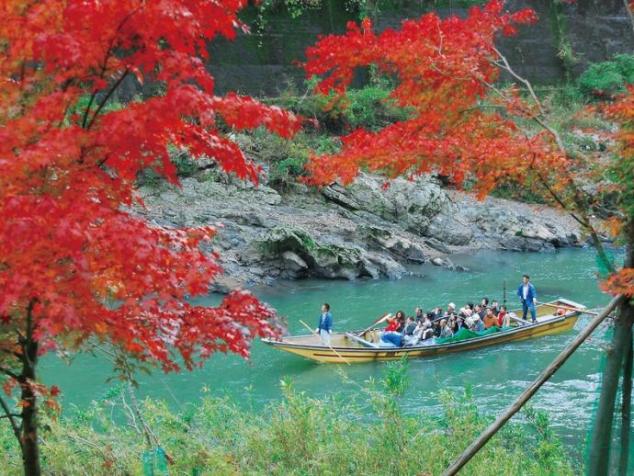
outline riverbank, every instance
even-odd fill
[[[215,290],[222,291],[232,287],[271,284],[280,279],[322,278],[333,279],[384,278],[397,279],[412,273],[406,265],[428,263],[458,270],[465,269],[452,263],[451,255],[477,250],[552,251],[560,247],[581,246],[585,243],[579,226],[571,217],[552,208],[490,197],[480,202],[471,195],[444,187],[434,178],[424,176],[414,180],[396,179],[386,188],[382,177],[363,174],[349,188],[334,184],[319,190],[292,183],[285,192],[281,193],[266,185],[255,186],[225,177],[219,178],[211,172],[204,172],[192,177],[184,178],[180,189],[169,188],[165,185],[141,187],[141,193],[147,208],[142,212],[154,223],[170,226],[218,225],[218,234],[213,244],[220,253],[225,274],[217,283]]]
[[[285,379],[281,384],[283,398],[256,412],[247,402],[204,396],[177,411],[171,410],[166,401],[147,399],[140,404],[138,413],[131,408],[130,397],[124,385],[112,391],[107,398],[74,415],[54,419],[43,415],[46,430],[41,434],[44,471],[48,474],[81,475],[90,467],[90,475],[123,474],[149,474],[240,475],[339,475],[348,474],[385,475],[439,474],[491,420],[483,403],[475,400],[468,390],[462,393],[443,391],[438,396],[443,403],[441,409],[421,409],[412,414],[401,397],[408,384],[406,364],[394,363],[385,366],[381,380],[356,389],[357,398],[342,400],[336,392],[323,399],[310,398]],[[581,463],[574,460],[551,429],[546,413],[527,408],[523,413],[523,423],[511,423],[495,436],[461,473],[467,475],[563,475],[581,474]],[[19,451],[6,451],[2,474],[20,474]],[[0,427],[0,447],[7,449],[16,444],[6,424]],[[139,414],[151,430],[151,447],[144,441]],[[169,455],[170,465],[161,451]]]

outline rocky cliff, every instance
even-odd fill
[[[268,187],[215,179],[209,174],[184,180],[180,189],[141,188],[147,208],[144,212],[156,224],[190,226],[205,224],[218,225],[219,232],[214,244],[221,253],[226,276],[218,282],[218,289],[228,286],[270,283],[279,278],[292,279],[311,277],[346,279],[386,277],[396,279],[410,272],[409,264],[430,262],[452,268],[450,254],[485,248],[524,251],[547,251],[564,246],[580,246],[582,242],[580,230],[572,219],[552,209],[492,198],[479,202],[469,195],[444,188],[432,178],[424,177],[411,181],[396,179],[385,189],[382,177],[363,175],[347,189],[336,184],[316,191],[299,184],[283,195]]]

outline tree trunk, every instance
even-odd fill
[[[22,353],[21,357],[22,363],[22,372],[20,376],[22,410],[21,444],[22,450],[23,467],[25,476],[41,476],[41,471],[39,454],[37,408],[37,399],[32,385],[36,380],[36,370],[38,355],[38,343],[33,337],[32,311],[34,303],[33,300],[27,311],[26,328],[26,334],[21,340]]]
[[[631,425],[631,414],[632,382],[633,350],[631,328],[629,341],[626,345],[624,357],[623,376],[622,408],[621,423],[621,446],[620,450],[618,474],[621,476],[627,476],[628,463],[629,459],[629,449]]]
[[[619,317],[615,324],[614,335],[611,348],[608,352],[604,370],[600,398],[593,433],[588,470],[589,475],[604,475],[608,474],[612,436],[612,430],[619,377],[628,338],[631,338],[631,331],[627,328],[632,325],[624,313],[622,304],[619,311]]]
[[[30,384],[24,384],[22,392],[22,402],[29,402],[28,406],[24,407],[22,413],[22,449],[23,467],[25,476],[40,476],[41,472],[40,466],[39,455],[36,398]]]
[[[613,435],[612,430],[616,398],[620,372],[632,343],[632,326],[634,322],[634,307],[630,299],[626,299],[619,306],[612,343],[612,347],[607,356],[603,377],[601,392],[592,439],[588,469],[588,475],[603,475],[608,474],[610,458],[610,449]],[[634,267],[634,221],[629,220],[625,227],[625,233],[627,245],[624,268]],[[622,457],[627,459],[630,455],[626,454]]]

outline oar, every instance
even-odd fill
[[[334,349],[330,343],[328,343],[328,347],[342,360],[348,365],[351,363],[347,360],[340,354]],[[318,335],[311,327],[302,320],[300,318],[299,322],[305,326],[313,335]]]
[[[357,333],[358,336],[362,335],[366,332],[370,330],[386,316],[391,313],[385,313],[385,314],[381,316],[377,319],[367,328]]]
[[[566,310],[579,312],[584,314],[593,315],[598,315],[599,313],[593,311],[585,310],[581,308],[570,307],[570,306],[556,304],[540,302],[538,300],[538,304],[559,309],[560,308]]]

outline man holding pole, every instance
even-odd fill
[[[528,311],[530,310],[532,320],[532,324],[536,322],[536,312],[535,305],[537,301],[536,290],[532,283],[531,284],[529,275],[524,274],[522,278],[522,283],[519,287],[517,293],[522,303],[523,313],[523,320],[526,320]]]
[[[332,315],[330,312],[330,306],[328,303],[324,303],[321,308],[321,313],[318,326],[315,332],[320,335],[322,342],[330,347],[330,335],[332,332],[332,328],[333,320]]]

